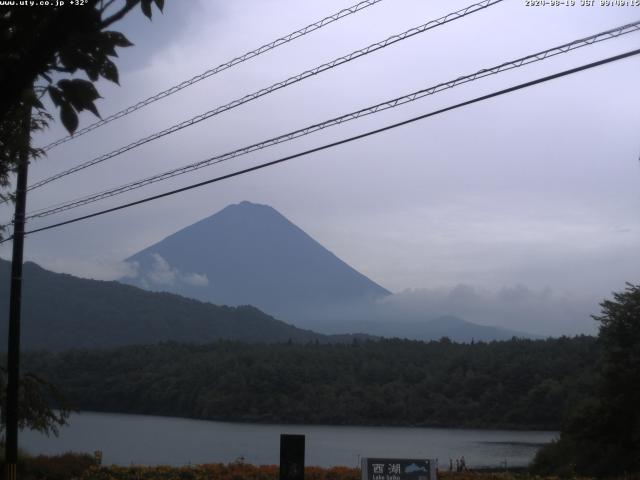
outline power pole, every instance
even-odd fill
[[[7,370],[8,374],[7,389],[6,432],[5,456],[7,475],[7,480],[16,480],[18,445],[18,405],[19,383],[20,339],[20,328],[24,235],[30,136],[30,107],[23,120],[23,127],[24,143],[21,142],[18,161],[14,221],[10,295]]]

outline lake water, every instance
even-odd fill
[[[279,436],[283,433],[306,434],[306,464],[324,466],[357,466],[359,457],[396,457],[439,458],[440,468],[448,468],[449,459],[464,456],[468,467],[497,466],[525,466],[531,461],[538,448],[555,437],[558,432],[422,428],[244,424],[149,416],[82,412],[70,416],[70,425],[61,429],[60,436],[48,438],[35,432],[25,431],[20,434],[20,447],[30,453],[56,454],[69,451],[88,452],[103,451],[103,464],[180,465],[222,462],[227,463],[243,457],[246,462],[254,464],[277,464],[279,460]]]

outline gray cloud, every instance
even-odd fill
[[[152,259],[152,263],[148,272],[146,273],[145,278],[152,286],[163,286],[174,285],[177,281],[180,275],[177,269],[172,268],[169,264],[163,257],[156,253],[151,255]]]
[[[204,287],[209,285],[209,281],[207,275],[193,272],[189,273],[180,272],[177,268],[173,267],[160,255],[152,252],[151,256],[152,262],[148,270],[143,274],[139,272],[136,262],[124,262],[132,265],[132,269],[137,273],[132,277],[139,277],[140,282],[147,288],[154,290],[162,289],[163,287],[174,286],[181,284],[198,287]]]
[[[590,316],[599,312],[598,302],[602,299],[557,292],[549,289],[533,290],[523,285],[509,286],[494,290],[461,284],[449,289],[423,289],[407,290],[394,295],[383,302],[383,308],[400,315],[407,315],[415,319],[421,318],[425,319],[448,315],[453,315],[479,324],[499,326],[539,335],[570,335],[582,333],[596,333],[596,325]]]
[[[187,284],[193,286],[200,287],[204,287],[209,285],[209,280],[206,274],[190,273],[192,274],[187,274],[182,276],[182,281]]]

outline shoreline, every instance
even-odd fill
[[[537,428],[533,426],[528,426],[505,424],[490,427],[482,426],[443,424],[377,423],[373,424],[361,423],[319,423],[307,422],[303,423],[274,420],[244,419],[205,418],[155,413],[143,413],[124,411],[112,411],[92,409],[79,409],[72,412],[76,414],[89,413],[105,415],[122,415],[187,420],[202,422],[249,425],[269,426],[302,427],[306,426],[313,427],[350,428],[404,428],[438,430],[467,430],[491,432],[536,432],[554,434],[559,434],[561,428]]]
[[[281,434],[303,434],[306,439],[307,464],[328,467],[334,465],[357,465],[360,457],[423,458],[438,458],[441,465],[450,458],[466,457],[468,467],[497,468],[507,461],[509,466],[525,466],[530,462],[540,446],[552,440],[558,432],[485,430],[397,427],[368,427],[230,423],[166,417],[104,413],[81,412],[70,417],[70,426],[61,429],[59,438],[48,438],[33,432],[22,432],[20,445],[30,453],[58,454],[68,451],[103,451],[105,464],[129,465],[134,464],[156,465],[161,464],[182,465],[215,462],[232,462],[241,457],[251,464],[273,464],[279,462],[279,443]]]

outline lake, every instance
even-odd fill
[[[30,453],[56,454],[69,451],[86,452],[103,451],[103,464],[128,465],[133,464],[155,465],[162,464],[177,466],[188,464],[231,462],[241,457],[250,464],[277,464],[279,460],[279,435],[283,433],[306,434],[306,464],[328,467],[338,465],[357,466],[359,457],[398,457],[439,458],[440,468],[448,468],[449,459],[464,456],[468,467],[505,466],[526,466],[532,459],[539,447],[557,437],[557,432],[425,428],[252,424],[217,422],[166,417],[83,412],[71,415],[70,425],[61,429],[59,438],[48,438],[36,432],[26,431],[20,434],[20,447]]]

